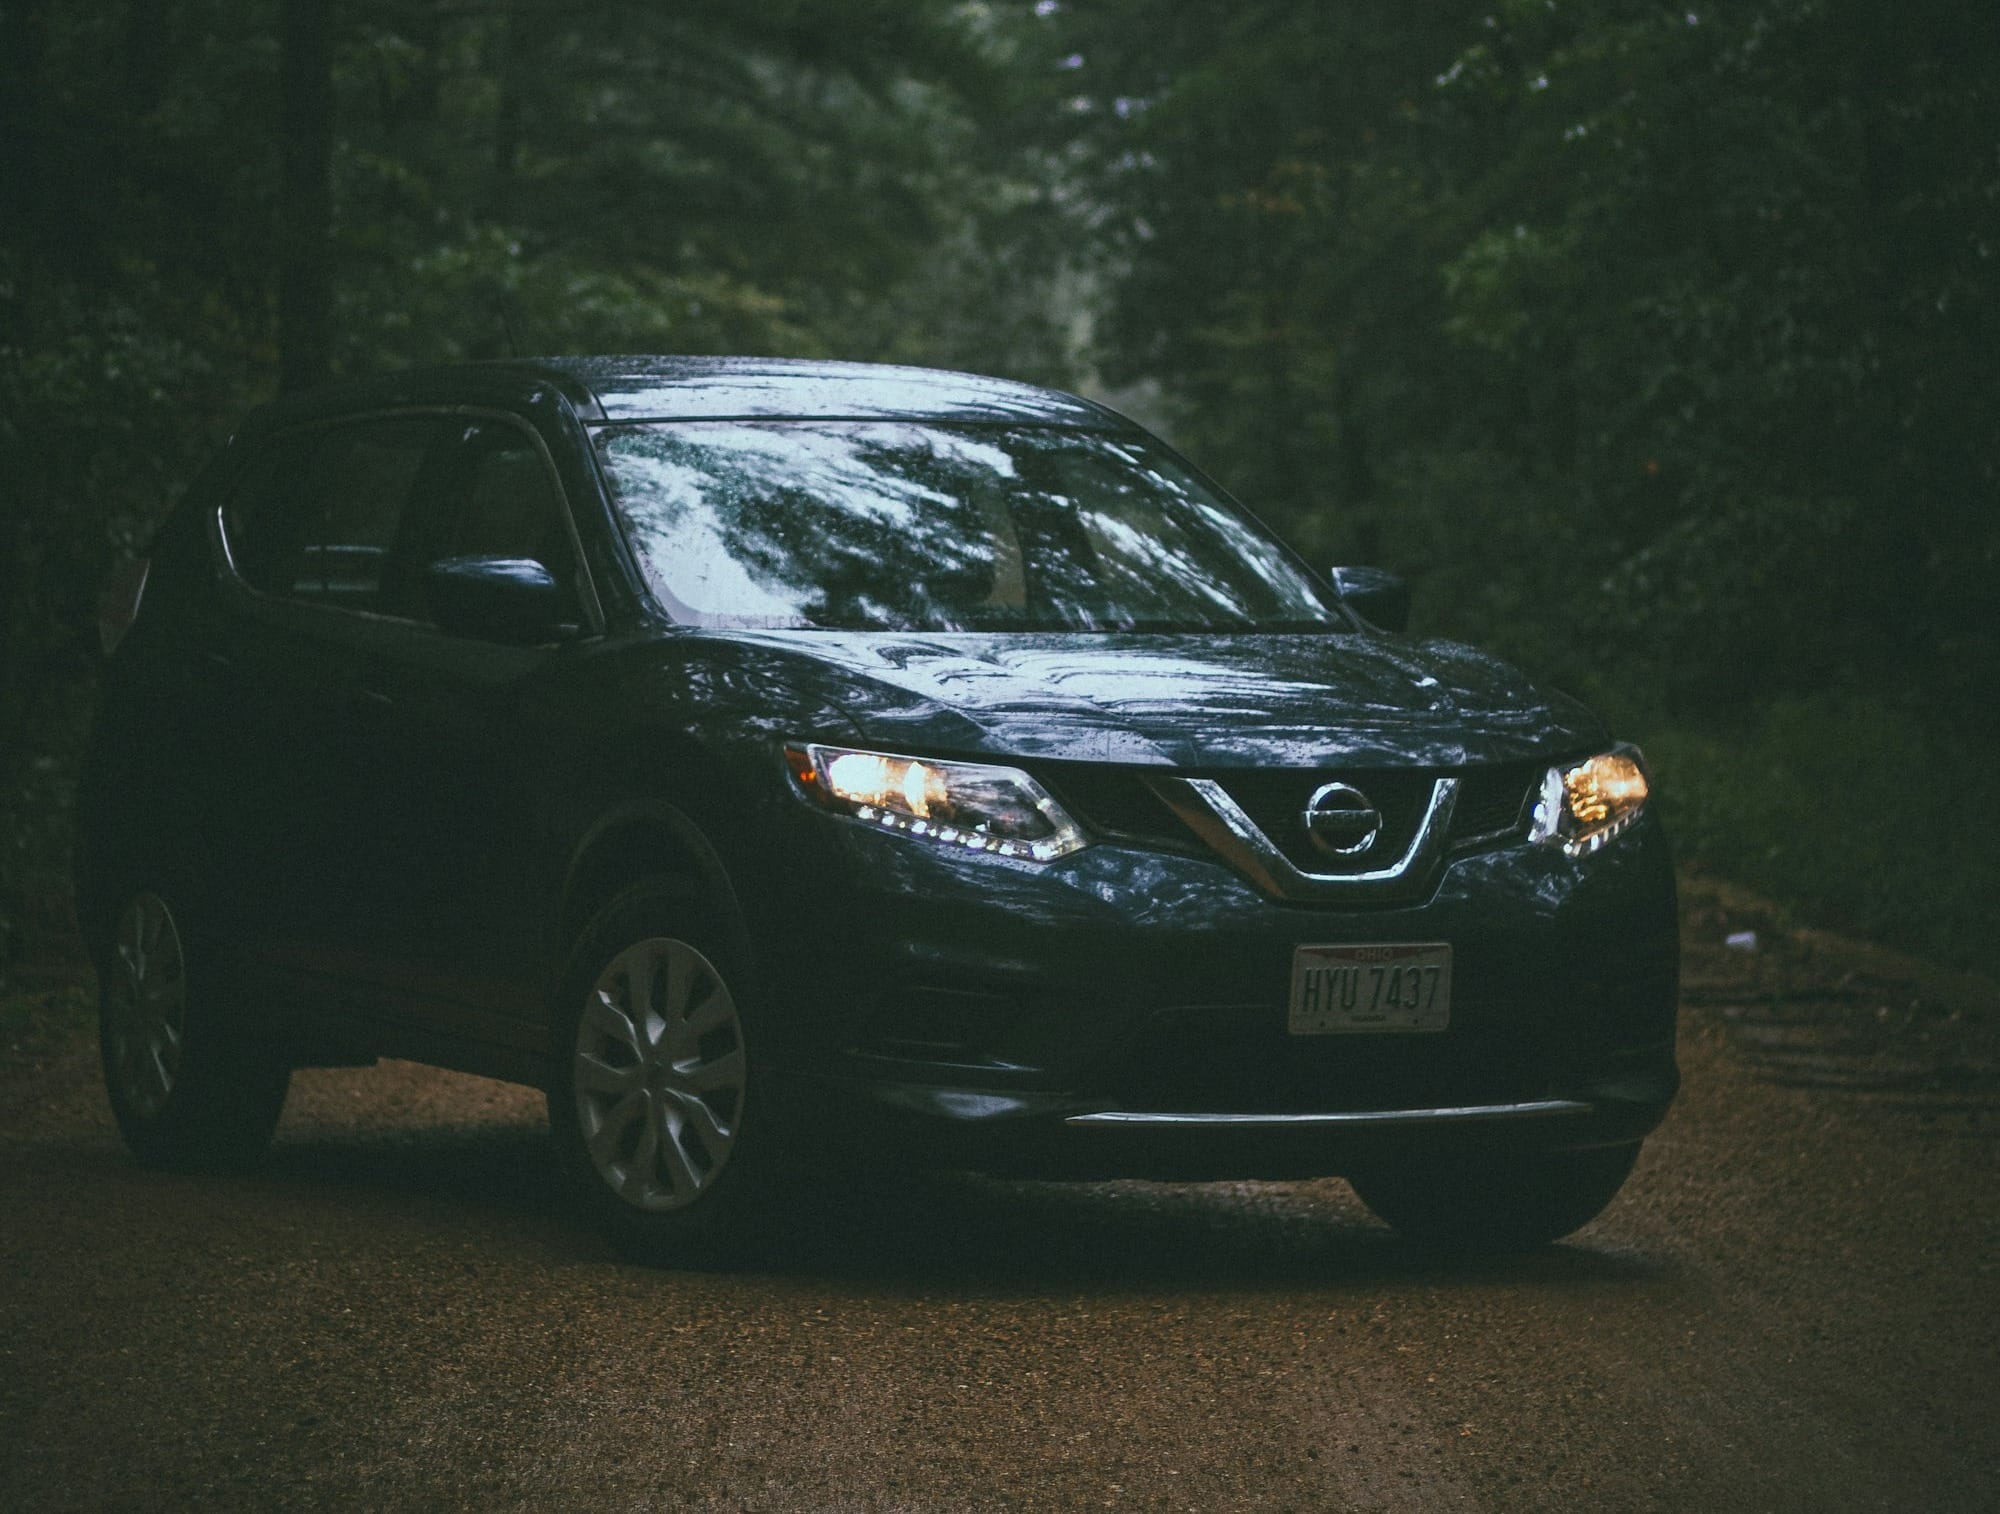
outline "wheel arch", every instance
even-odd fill
[[[734,876],[704,829],[680,807],[659,798],[642,798],[620,803],[601,813],[577,844],[565,873],[550,956],[559,976],[575,940],[592,918],[618,895],[645,879],[666,878],[678,881],[711,905],[739,936],[738,944],[749,957],[748,919]]]

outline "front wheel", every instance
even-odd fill
[[[1349,1182],[1370,1210],[1398,1231],[1417,1243],[1451,1250],[1501,1252],[1526,1250],[1548,1244],[1582,1227],[1606,1208],[1633,1170],[1641,1146],[1634,1144],[1483,1158],[1443,1168],[1399,1167],[1352,1175]]]
[[[267,1146],[287,1094],[291,1068],[276,1052],[248,1043],[228,1026],[221,1012],[221,986],[201,956],[193,955],[172,909],[160,894],[142,890],[129,896],[116,921],[109,950],[100,967],[100,1051],[108,1098],[125,1143],[143,1165],[174,1168],[227,1168],[248,1162]]]
[[[739,932],[692,890],[663,879],[638,885],[607,905],[579,936],[552,1014],[555,1065],[547,1097],[551,1122],[571,1183],[598,1220],[625,1238],[669,1249],[719,1241],[740,1227],[774,1163],[769,1113],[755,1102],[751,1054],[754,1018]]]

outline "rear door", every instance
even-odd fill
[[[208,816],[218,886],[227,891],[249,942],[288,967],[319,973],[351,973],[354,940],[346,925],[378,857],[383,838],[354,822],[387,776],[382,707],[370,688],[369,667],[380,645],[408,635],[413,625],[394,565],[417,485],[447,432],[443,417],[384,414],[284,433],[258,442],[223,503],[216,526],[225,558],[223,617],[201,669],[206,708],[200,717],[214,734],[215,781]]]

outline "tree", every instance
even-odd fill
[[[822,351],[919,357],[942,349],[913,325],[915,310],[951,311],[963,340],[978,320],[941,293],[933,270],[986,239],[985,197],[1015,170],[973,128],[1005,106],[996,60],[1005,22],[992,7],[911,7],[886,0],[483,1],[410,7],[373,0],[117,0],[91,8],[6,0],[0,18],[0,486],[0,963],[13,918],[60,912],[66,780],[90,705],[95,590],[114,558],[138,551],[187,476],[245,410],[274,391],[388,365],[545,350]],[[1046,344],[1017,340],[1022,362],[1041,361]]]
[[[2000,165],[1991,147],[2000,31],[1977,7],[1936,3],[1889,11],[1852,0],[1766,0],[1713,12],[1624,0],[1512,0],[1473,6],[1118,3],[1044,7],[1054,102],[1077,175],[1119,263],[1098,329],[1107,373],[1162,383],[1177,432],[1198,456],[1317,551],[1389,559],[1414,574],[1430,622],[1504,646],[1572,684],[1694,715],[1840,680],[1897,682],[1916,704],[1978,720],[1971,692],[1994,673],[1995,435],[1977,413],[1996,390],[2000,332],[1991,262],[2000,243]]]
[[[330,230],[333,129],[332,50],[328,0],[282,0],[280,84],[281,207],[277,252],[279,387],[286,390],[309,387],[323,380],[328,372],[332,294]]]

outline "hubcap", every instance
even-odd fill
[[[715,966],[689,943],[671,938],[647,938],[624,950],[601,971],[581,1015],[573,1063],[573,1083],[581,1133],[594,1166],[604,1181],[627,1202],[643,1210],[671,1210],[691,1203],[714,1182],[728,1161],[740,1126],[746,1067],[740,1023],[732,995]]]
[[[120,915],[114,943],[114,964],[106,986],[104,1028],[107,1070],[124,1102],[142,1118],[157,1117],[172,1094],[181,1066],[186,1014],[185,958],[176,924],[164,901],[154,893],[135,895]]]

